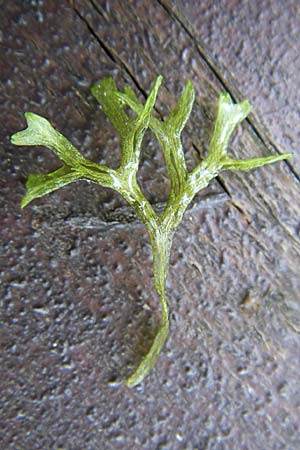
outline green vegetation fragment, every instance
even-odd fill
[[[88,180],[113,189],[120,193],[133,208],[148,232],[152,246],[154,281],[155,288],[160,298],[162,314],[160,328],[149,351],[134,372],[126,382],[128,386],[133,387],[142,381],[153,366],[166,341],[169,329],[168,310],[165,292],[165,286],[172,243],[175,231],[182,219],[186,209],[196,194],[223,170],[233,169],[245,171],[284,159],[292,155],[287,154],[243,160],[231,159],[227,154],[228,143],[235,127],[246,118],[252,107],[247,100],[234,105],[228,93],[223,93],[219,96],[217,116],[214,129],[207,156],[191,171],[187,170],[181,139],[181,133],[190,115],[194,100],[194,88],[189,80],[176,106],[164,121],[153,116],[153,109],[163,77],[158,76],[151,89],[145,104],[141,103],[130,88],[125,87],[123,92],[118,91],[113,79],[107,77],[93,86],[91,92],[119,134],[121,147],[121,163],[117,170],[90,161],[83,156],[67,138],[53,128],[49,121],[38,115],[30,112],[24,113],[28,126],[25,130],[16,133],[10,138],[13,144],[21,146],[43,145],[51,149],[63,163],[59,169],[45,175],[30,175],[26,185],[27,191],[21,203],[22,208],[35,199],[50,193],[77,180]],[[151,129],[161,146],[171,184],[169,197],[164,212],[160,215],[156,214],[137,182],[137,173],[139,166],[142,141],[147,128]],[[125,112],[128,106],[136,113],[134,119]]]

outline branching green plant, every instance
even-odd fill
[[[227,151],[229,140],[235,127],[246,118],[252,108],[248,100],[234,105],[228,93],[223,93],[219,96],[217,116],[207,156],[191,171],[187,170],[181,139],[181,133],[189,117],[194,100],[194,88],[189,80],[176,106],[164,121],[153,115],[153,109],[162,80],[160,75],[154,83],[145,104],[141,103],[130,88],[125,87],[123,92],[118,91],[114,81],[110,78],[106,78],[92,87],[91,92],[120,136],[121,154],[121,165],[116,169],[95,163],[85,158],[66,137],[53,128],[49,121],[38,115],[30,112],[24,113],[28,126],[25,130],[15,133],[11,138],[12,143],[19,146],[41,145],[51,148],[63,164],[59,169],[45,175],[30,175],[26,185],[27,191],[21,203],[22,208],[34,200],[77,180],[88,180],[103,186],[111,188],[119,192],[134,209],[137,215],[148,231],[152,247],[154,280],[154,284],[161,301],[161,325],[149,351],[126,383],[130,388],[141,382],[153,366],[167,338],[169,329],[168,312],[165,290],[171,248],[175,231],[182,219],[186,209],[196,194],[221,172],[228,169],[245,171],[291,157],[287,154],[243,160],[229,158]],[[147,128],[151,129],[159,142],[163,152],[171,186],[168,200],[163,213],[158,215],[144,195],[137,181],[137,173],[139,166],[142,141]],[[133,118],[125,111],[128,107],[136,114]]]

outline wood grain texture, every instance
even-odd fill
[[[88,157],[115,167],[119,157],[118,138],[88,91],[92,83],[105,76],[113,76],[119,85],[130,84],[143,99],[157,73],[165,76],[156,111],[163,117],[174,104],[188,78],[194,83],[197,100],[183,138],[190,169],[207,151],[219,92],[226,88],[236,100],[249,96],[254,104],[254,112],[231,141],[232,156],[244,158],[295,149],[300,126],[294,123],[292,141],[284,139],[285,121],[278,112],[262,121],[261,117],[275,101],[273,97],[259,97],[264,78],[267,87],[271,85],[271,76],[260,71],[259,50],[263,51],[268,69],[273,66],[279,84],[280,104],[284,104],[282,85],[288,86],[284,115],[294,120],[298,112],[291,99],[298,96],[299,76],[289,67],[282,76],[274,64],[279,52],[268,54],[270,41],[258,39],[259,48],[245,47],[241,51],[235,42],[247,42],[247,30],[255,29],[264,37],[270,24],[268,15],[263,11],[261,20],[241,2],[230,1],[225,11],[223,2],[201,2],[185,1],[88,1],[6,2],[1,11],[0,94],[2,108],[1,141],[1,347],[1,441],[4,449],[188,449],[299,449],[299,378],[300,324],[299,157],[249,173],[224,173],[196,201],[176,235],[167,287],[171,312],[171,335],[157,366],[138,390],[128,390],[118,380],[129,375],[151,343],[159,321],[158,304],[152,289],[150,247],[143,227],[130,219],[125,203],[113,192],[80,182],[38,201],[21,212],[17,205],[24,192],[24,182],[29,172],[47,172],[57,167],[57,162],[47,149],[12,147],[8,136],[25,125],[22,112],[28,110],[44,115]],[[146,137],[139,182],[154,204],[166,200],[168,183],[161,153],[150,132]],[[292,30],[300,24],[292,11],[297,2],[289,1],[288,12],[279,20],[280,52],[292,56],[286,18],[290,18]],[[281,1],[267,1],[271,17],[278,17]],[[247,74],[241,70],[249,61],[251,86],[246,84]],[[113,224],[118,217],[123,223]]]

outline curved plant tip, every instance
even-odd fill
[[[119,91],[113,79],[107,77],[92,87],[91,91],[120,136],[121,150],[121,162],[119,168],[115,169],[89,161],[78,150],[67,138],[55,129],[47,119],[30,112],[25,113],[28,128],[12,135],[11,141],[14,145],[23,146],[41,145],[50,148],[62,162],[62,166],[52,173],[29,175],[26,187],[26,192],[21,204],[22,208],[34,200],[78,180],[91,181],[101,186],[109,187],[119,192],[134,209],[137,215],[147,229],[152,246],[154,286],[161,303],[161,325],[149,351],[126,382],[127,386],[132,387],[142,382],[153,367],[167,339],[169,330],[168,311],[165,288],[171,250],[174,234],[183,217],[185,211],[195,195],[223,170],[242,170],[246,171],[290,157],[290,154],[271,155],[266,157],[242,160],[230,158],[227,154],[228,144],[233,131],[247,116],[252,108],[248,100],[235,104],[227,93],[220,94],[216,119],[207,157],[191,171],[187,169],[180,135],[191,113],[195,95],[192,84],[189,80],[175,107],[164,121],[153,115],[153,109],[163,77],[159,76],[153,84],[145,103],[141,103],[131,88],[125,87],[123,91]],[[151,129],[161,146],[165,160],[171,186],[168,201],[162,215],[157,214],[141,190],[137,181],[137,173],[140,161],[142,141],[147,128]],[[127,111],[128,106],[134,113],[133,117]]]

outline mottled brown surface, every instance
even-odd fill
[[[64,449],[68,450],[137,449],[191,450],[198,449],[300,449],[299,425],[300,409],[300,325],[299,158],[296,152],[300,138],[299,113],[300,61],[298,56],[300,19],[296,13],[297,1],[238,2],[152,1],[2,2],[0,35],[1,119],[1,363],[0,367],[1,405],[0,449]],[[25,126],[22,112],[28,110],[46,116],[91,159],[116,166],[118,158],[118,139],[88,91],[92,83],[105,76],[113,76],[119,84],[128,83],[143,97],[158,72],[165,76],[156,111],[163,115],[173,105],[187,78],[194,82],[197,100],[183,139],[191,168],[208,147],[218,93],[227,88],[236,99],[250,97],[256,111],[231,142],[232,155],[243,157],[294,150],[294,159],[248,173],[226,173],[198,198],[194,209],[188,212],[176,236],[167,287],[171,312],[171,334],[156,367],[140,387],[131,391],[118,381],[130,374],[150,344],[159,322],[158,299],[153,295],[150,246],[143,227],[129,218],[124,203],[116,194],[93,185],[79,182],[36,202],[21,212],[18,207],[29,172],[47,172],[57,167],[57,160],[48,150],[40,148],[16,148],[9,144],[9,134]],[[146,138],[140,181],[147,195],[155,203],[166,199],[168,184],[159,149],[149,133]]]

